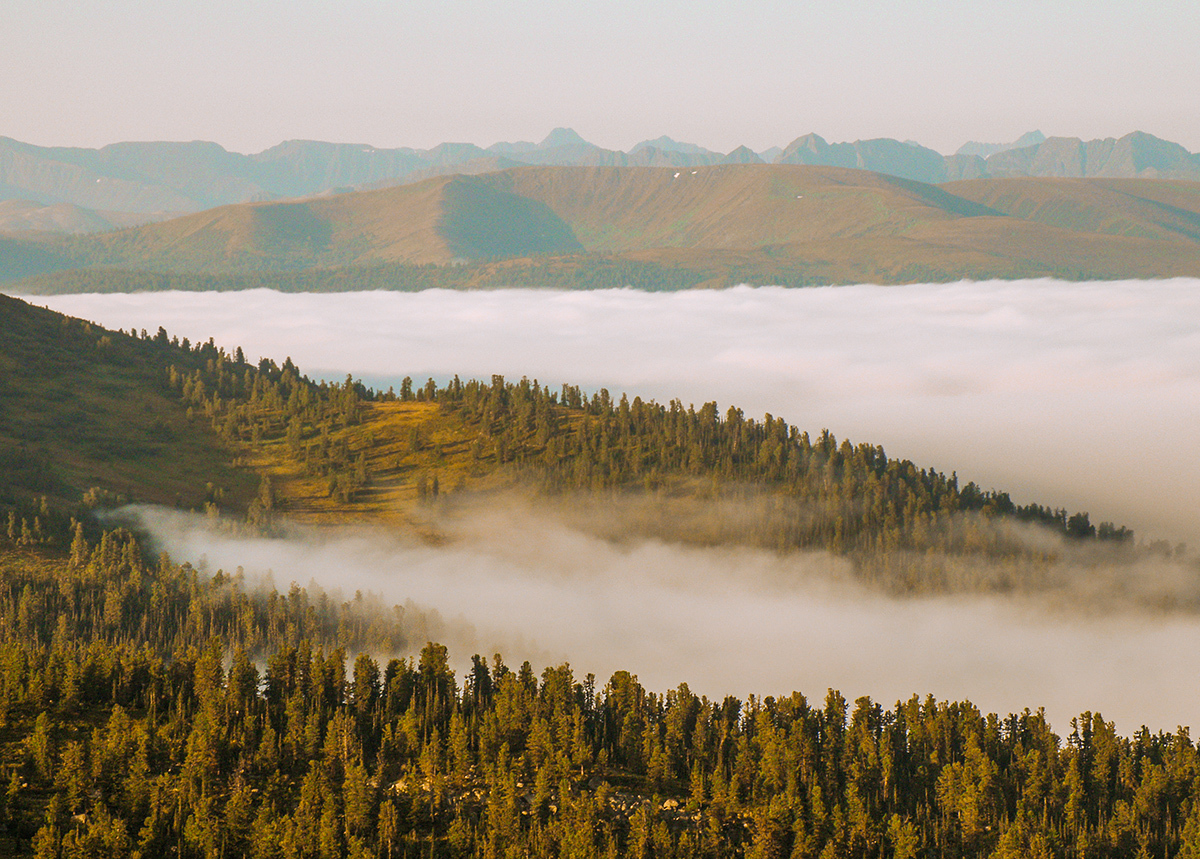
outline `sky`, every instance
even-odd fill
[[[1200,124],[1192,107],[1200,85],[1200,17],[1191,1],[1033,0],[731,3],[710,0],[576,3],[418,0],[287,0],[5,0],[0,58],[0,135],[36,144],[94,147],[123,140],[213,140],[234,151],[257,152],[289,138],[425,148],[444,141],[491,142],[541,139],[554,127],[569,126],[597,145],[623,150],[663,134],[724,152],[743,144],[760,151],[814,131],[832,141],[894,136],[950,153],[969,139],[1004,143],[1030,130],[1089,139],[1143,130],[1200,151]]]

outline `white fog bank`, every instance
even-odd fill
[[[1013,494],[1015,500],[1063,506],[1132,527],[1142,536],[1200,542],[1200,460],[1195,447],[1200,419],[1200,280],[1089,283],[1031,281],[794,289],[760,288],[659,293],[619,290],[571,292],[533,290],[389,292],[291,295],[268,291],[33,297],[34,302],[116,328],[146,328],[245,349],[249,357],[293,358],[308,374],[339,378],[350,373],[384,389],[404,377],[528,376],[555,386],[564,382],[657,398],[741,406],[750,417],[769,412],[803,428],[884,445],[888,452]]]
[[[1194,614],[1161,615],[1132,610],[1084,614],[1034,598],[960,597],[896,599],[865,591],[847,578],[845,562],[821,553],[776,554],[748,549],[687,548],[649,540],[616,546],[524,511],[509,509],[471,516],[447,545],[433,547],[365,531],[298,532],[288,539],[236,538],[215,532],[204,517],[147,506],[122,511],[176,558],[203,559],[208,568],[271,574],[277,587],[314,582],[349,599],[359,589],[438,611],[447,620],[444,639],[460,672],[473,654],[501,652],[511,666],[528,657],[537,668],[569,660],[579,677],[591,671],[602,685],[615,669],[631,670],[649,690],[664,691],[686,681],[694,692],[712,697],[802,693],[818,703],[831,686],[852,699],[865,694],[887,706],[916,694],[952,700],[970,699],[985,712],[1006,713],[1043,706],[1057,731],[1069,730],[1069,720],[1084,710],[1099,711],[1127,735],[1143,724],[1172,732],[1179,725],[1196,725],[1200,704],[1194,655],[1200,651],[1200,617]]]

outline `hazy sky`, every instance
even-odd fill
[[[834,141],[883,136],[913,139],[948,153],[969,139],[1006,142],[1029,130],[1089,138],[1144,130],[1200,151],[1200,124],[1192,107],[1200,85],[1200,16],[1190,0],[1098,0],[971,2],[896,0],[845,3],[664,1],[582,3],[415,0],[287,0],[4,0],[0,60],[0,134],[43,145],[97,146],[121,140],[214,140],[235,151],[256,152],[286,139],[301,138],[425,147],[450,139],[489,145],[499,140],[540,139],[556,125],[570,126],[598,145],[622,149],[663,134],[726,152],[743,143],[761,151],[813,130]]]

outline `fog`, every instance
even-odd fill
[[[393,602],[436,608],[446,621],[442,638],[461,672],[472,654],[501,652],[511,666],[528,657],[537,668],[569,660],[579,676],[592,671],[602,684],[617,669],[631,670],[650,689],[664,691],[686,681],[698,695],[787,694],[796,689],[819,701],[832,686],[851,699],[866,694],[887,706],[914,693],[955,700],[968,698],[984,710],[1002,713],[1041,706],[1060,732],[1084,709],[1101,712],[1127,734],[1143,724],[1167,730],[1193,723],[1200,698],[1193,655],[1200,651],[1198,615],[1149,613],[1131,604],[1098,611],[1075,611],[1075,604],[1033,595],[1017,598],[984,597],[890,598],[855,584],[846,561],[821,553],[776,554],[748,549],[691,548],[644,539],[613,544],[570,527],[548,512],[517,504],[473,510],[440,524],[452,539],[438,547],[368,531],[293,530],[287,539],[233,537],[219,531],[203,516],[149,507],[125,508],[123,518],[150,532],[174,558],[202,559],[208,570],[244,568],[249,575],[271,573],[277,587],[314,582],[349,599],[355,589],[369,590]]]
[[[1181,280],[1085,284],[1033,281],[798,289],[752,288],[683,293],[499,291],[282,295],[270,291],[38,297],[35,302],[113,327],[167,331],[280,360],[289,355],[310,375],[339,379],[350,373],[384,389],[401,378],[503,375],[657,398],[741,406],[750,417],[769,412],[814,433],[826,426],[839,436],[885,445],[888,453],[1011,493],[1015,501],[1063,506],[1132,527],[1143,537],[1200,542],[1200,458],[1194,451],[1200,416],[1200,281]],[[1043,705],[1059,731],[1082,709],[1099,710],[1124,732],[1193,723],[1200,700],[1192,658],[1200,644],[1200,620],[1195,613],[1158,614],[1132,604],[1100,610],[1069,572],[1055,599],[975,597],[893,599],[855,586],[841,562],[824,555],[779,556],[747,549],[690,549],[649,540],[605,541],[557,519],[495,510],[474,517],[448,546],[437,548],[349,532],[276,541],[232,540],[157,514],[144,521],[180,559],[206,554],[211,566],[274,569],[278,580],[375,591],[398,603],[410,598],[449,617],[452,653],[460,660],[500,648],[510,662],[527,656],[538,665],[569,659],[579,673],[628,669],[660,691],[683,681],[709,695],[801,692],[818,699],[829,686],[889,703],[914,693],[963,698],[998,713]],[[1195,597],[1195,574],[1170,565],[1140,570],[1091,564],[1087,580],[1096,592],[1121,591],[1131,574],[1142,585]]]
[[[627,290],[568,292],[523,290],[285,295],[268,291],[37,297],[36,302],[113,327],[157,330],[245,349],[249,356],[291,357],[309,374],[341,379],[348,373],[385,388],[403,377],[527,376],[555,386],[563,382],[656,398],[738,405],[751,417],[770,412],[812,432],[829,427],[837,436],[884,445],[889,453],[1011,493],[1017,501],[1063,506],[1132,527],[1141,536],[1200,542],[1200,460],[1193,451],[1200,420],[1200,281],[1086,283],[1032,281],[795,289],[765,288],[654,294]]]

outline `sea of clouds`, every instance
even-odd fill
[[[286,295],[267,291],[36,297],[35,302],[115,328],[157,329],[280,360],[290,355],[308,374],[337,379],[349,373],[383,389],[403,378],[521,376],[652,398],[737,405],[753,417],[769,412],[812,432],[827,427],[840,437],[883,444],[889,453],[1012,493],[1015,500],[1063,506],[1132,527],[1143,537],[1200,543],[1200,281],[1073,283],[1034,281],[795,289],[753,288],[672,293],[514,290]],[[1200,621],[1188,615],[1079,614],[998,598],[904,600],[809,585],[786,593],[747,585],[746,571],[773,564],[827,564],[830,560],[637,544],[616,549],[568,530],[541,534],[539,541],[584,541],[574,549],[597,555],[598,572],[563,566],[561,551],[523,558],[497,534],[466,541],[453,549],[365,545],[358,535],[315,556],[305,542],[255,544],[255,563],[299,581],[322,580],[315,558],[345,588],[352,579],[399,601],[410,597],[475,626],[480,649],[494,643],[554,658],[569,658],[580,672],[625,667],[659,690],[683,680],[708,694],[785,693],[796,687],[817,698],[827,685],[886,701],[914,692],[971,698],[983,707],[1003,711],[1045,705],[1060,730],[1073,711],[1097,708],[1127,731],[1142,723],[1168,729],[1194,721],[1200,699],[1191,655],[1200,643]],[[216,556],[215,536],[185,538],[162,526],[172,550]],[[241,544],[218,561],[235,567],[252,547]],[[694,571],[664,578],[663,569]]]

